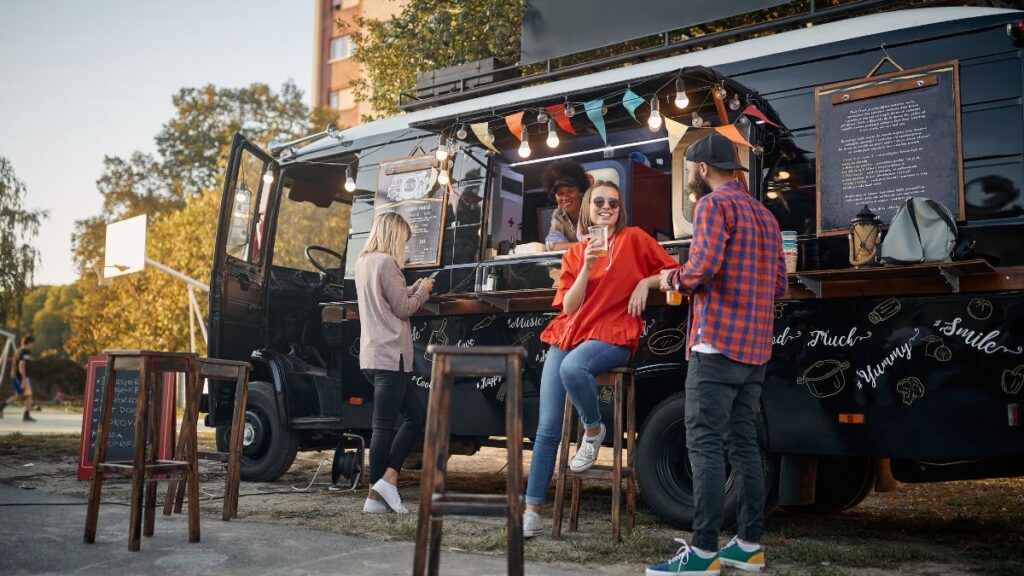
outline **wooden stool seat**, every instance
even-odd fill
[[[579,504],[582,481],[610,482],[612,489],[612,503],[611,518],[613,539],[621,541],[622,481],[626,480],[626,504],[629,529],[636,528],[636,479],[633,473],[636,431],[634,372],[632,368],[617,368],[600,375],[595,380],[598,388],[611,388],[613,396],[613,426],[611,431],[613,441],[613,460],[611,465],[595,465],[583,472],[574,472],[569,467],[569,446],[574,426],[579,423],[575,408],[570,398],[566,396],[562,433],[560,442],[558,471],[553,517],[552,537],[560,539],[566,479],[572,479],[572,488],[570,514],[570,530],[578,531]],[[623,431],[626,437],[626,465],[622,463],[622,447]],[[578,425],[579,430],[577,444],[581,443],[584,432],[582,425]],[[625,412],[625,430],[623,426],[623,412]]]
[[[222,520],[227,521],[237,516],[240,479],[241,457],[250,366],[248,362],[209,358],[199,358],[196,362],[197,379],[195,387],[186,391],[192,398],[193,412],[186,412],[185,419],[198,423],[200,401],[204,379],[211,381],[211,389],[214,381],[235,382],[234,401],[229,438],[229,452],[198,450],[195,457],[200,460],[218,462],[227,464]],[[172,479],[169,483],[163,511],[164,516],[171,516],[172,510],[178,514],[182,511],[185,489],[185,485]],[[175,454],[195,450],[182,436],[178,443]]]
[[[140,531],[147,537],[154,534],[157,480],[160,475],[184,476],[189,493],[188,530],[190,542],[198,542],[200,538],[198,467],[196,457],[180,452],[175,453],[176,460],[157,460],[161,421],[157,374],[169,372],[185,373],[187,389],[196,386],[196,354],[187,353],[126,350],[103,352],[108,357],[101,412],[97,426],[95,465],[88,506],[84,536],[85,543],[94,543],[96,533],[103,482],[107,473],[119,474],[131,478],[129,534],[129,549],[137,552],[140,548]],[[134,432],[133,457],[131,461],[106,461],[117,373],[135,370],[139,375]],[[196,422],[186,419],[181,426],[179,440],[196,444]],[[186,414],[195,409],[192,396],[186,395]],[[143,527],[143,489],[145,489],[145,515]]]
[[[518,576],[523,574],[523,541],[522,518],[524,504],[522,494],[522,445],[521,374],[527,351],[522,347],[461,347],[428,346],[428,354],[433,354],[433,366],[425,430],[420,505],[413,572],[414,576],[438,575],[442,524],[445,515],[505,516],[507,520],[507,550],[508,574]],[[446,467],[449,454],[450,404],[454,381],[459,378],[476,378],[502,376],[506,387],[505,403],[506,407],[505,421],[508,464],[506,495],[450,493],[445,492]]]

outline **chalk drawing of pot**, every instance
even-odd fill
[[[1003,392],[1014,395],[1020,393],[1024,386],[1024,365],[1020,365],[1011,370],[1008,369],[1003,371],[1001,381]]]
[[[836,395],[844,389],[846,383],[844,371],[850,367],[850,363],[834,360],[822,360],[816,362],[804,371],[803,375],[796,380],[798,385],[806,385],[811,394],[819,398],[825,398]]]

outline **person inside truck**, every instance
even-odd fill
[[[581,165],[572,160],[565,159],[553,162],[547,167],[542,176],[542,186],[548,193],[549,199],[556,202],[557,207],[552,216],[549,233],[545,239],[545,245],[548,250],[566,250],[579,241],[578,227],[580,216],[583,192],[589,187],[589,180]]]
[[[579,224],[581,231],[600,225],[607,228],[607,241],[588,240],[574,245],[564,254],[553,305],[559,311],[541,335],[541,340],[550,345],[541,376],[538,424],[529,474],[523,525],[525,538],[535,536],[544,528],[540,515],[552,476],[560,439],[565,399],[568,394],[580,415],[586,433],[570,465],[575,472],[593,467],[606,432],[601,420],[595,377],[616,367],[625,366],[635,352],[643,329],[642,316],[650,290],[658,287],[660,271],[676,267],[677,263],[650,235],[639,228],[625,226],[628,219],[618,186],[610,182],[598,181],[593,184],[583,197]]]
[[[355,269],[358,312],[360,320],[359,359],[361,371],[374,387],[374,398],[370,452],[370,490],[363,509],[365,513],[391,513],[408,514],[397,489],[399,473],[416,437],[422,431],[424,412],[413,390],[410,375],[413,369],[413,348],[410,318],[427,300],[433,287],[433,279],[420,279],[408,287],[401,269],[405,261],[405,247],[412,235],[411,227],[403,217],[393,212],[386,212],[378,216],[371,227],[369,238],[358,258]],[[401,420],[396,434],[396,422]]]

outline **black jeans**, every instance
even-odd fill
[[[724,448],[727,442],[730,462],[736,474],[739,489],[738,516],[738,537],[749,542],[759,542],[762,535],[765,500],[763,464],[757,440],[756,421],[762,385],[765,375],[765,365],[749,365],[734,361],[723,355],[692,352],[685,386],[686,390],[685,418],[688,450],[693,476],[695,508],[692,545],[703,550],[716,551],[724,513],[724,499],[725,471]]]
[[[363,370],[363,375],[374,385],[374,409],[372,419],[372,434],[370,446],[370,481],[371,485],[381,478],[387,468],[400,470],[417,437],[422,431],[425,417],[423,408],[412,388],[410,373],[386,370]],[[396,423],[399,419],[400,423],[396,431]]]

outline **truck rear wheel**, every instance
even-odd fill
[[[278,413],[272,384],[267,382],[255,381],[249,384],[248,399],[246,407],[241,468],[241,478],[248,481],[273,481],[278,479],[290,468],[297,454],[300,436],[282,423]],[[216,429],[217,451],[228,452],[230,426],[221,426]]]
[[[867,458],[830,457],[819,457],[815,485],[815,500],[812,504],[792,506],[785,506],[784,510],[788,512],[810,514],[831,514],[854,508],[868,496],[873,488],[877,472],[876,460]]]
[[[691,530],[694,517],[693,477],[686,447],[685,406],[685,392],[678,392],[659,403],[651,412],[644,423],[637,444],[638,455],[635,459],[639,486],[648,505],[661,519],[680,529]],[[778,467],[776,461],[766,453],[766,433],[762,417],[759,413],[758,424],[759,444],[762,448],[762,459],[765,479],[766,515],[772,510],[776,498],[777,474]],[[730,527],[736,524],[739,486],[726,457],[725,513],[723,527]]]

